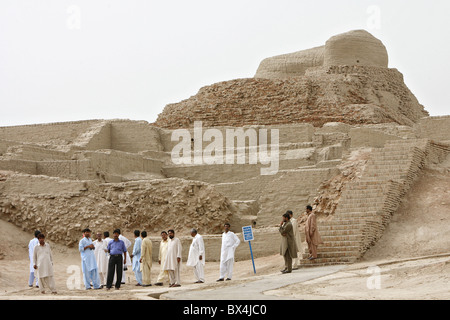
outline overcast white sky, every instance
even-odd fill
[[[267,57],[301,50],[321,45],[333,35],[355,29],[366,29],[386,45],[389,56],[389,66],[403,73],[406,84],[432,116],[449,114],[450,90],[448,83],[450,72],[450,0],[383,1],[343,0],[336,1],[250,0],[173,0],[161,1],[139,0],[0,0],[0,126],[75,120],[121,118],[153,122],[166,104],[178,102],[195,94],[203,86],[217,82],[239,78],[253,77],[261,60]]]

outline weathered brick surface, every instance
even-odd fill
[[[175,129],[192,127],[194,121],[203,121],[204,126],[222,126],[267,125],[297,123],[310,123],[318,127],[327,122],[341,122],[351,124],[373,124],[394,122],[404,125],[412,125],[428,114],[409,90],[404,83],[402,74],[395,69],[376,67],[350,66],[333,66],[313,69],[302,77],[287,79],[239,79],[222,82],[201,88],[195,96],[177,103],[167,105],[154,124],[159,127]]]
[[[332,217],[319,223],[319,228],[324,244],[319,247],[318,259],[313,261],[305,260],[308,256],[307,250],[303,255],[302,265],[308,266],[349,262],[349,257],[355,261],[362,256],[371,246],[375,244],[382,235],[385,228],[401,202],[402,197],[406,194],[417,177],[420,170],[429,162],[437,163],[445,159],[450,152],[450,145],[446,144],[433,142],[425,139],[413,139],[409,140],[393,140],[386,142],[385,147],[373,151],[361,178],[354,180],[347,184],[341,194],[337,208]]]

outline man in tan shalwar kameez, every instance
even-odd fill
[[[289,213],[285,213],[280,224],[279,231],[282,237],[280,249],[280,255],[284,256],[285,265],[285,269],[280,272],[285,273],[292,273],[292,259],[297,257],[297,251],[298,251],[295,239],[294,238],[294,233],[292,224],[290,221],[290,217]]]
[[[141,235],[142,239],[141,250],[140,266],[140,270],[142,274],[142,286],[151,286],[151,278],[152,256],[152,241],[148,238],[147,237],[147,232],[142,230]]]
[[[317,228],[317,223],[315,214],[312,211],[312,207],[308,205],[306,209],[308,216],[307,220],[305,224],[305,229],[306,243],[307,241],[310,256],[307,258],[310,260],[317,258],[317,249],[318,245],[323,243]]]
[[[301,253],[302,251],[302,247],[300,233],[298,226],[298,220],[294,218],[293,213],[290,209],[286,212],[289,213],[290,217],[290,223],[291,221],[293,227],[294,237],[297,247],[297,252]],[[293,270],[297,270],[299,267],[299,254],[296,259],[295,257],[293,260]]]

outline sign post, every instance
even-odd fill
[[[246,226],[242,227],[244,241],[249,243],[249,245],[252,261],[254,273],[256,274],[256,270],[255,267],[253,254],[252,252],[251,241],[254,240],[253,231],[252,226]]]

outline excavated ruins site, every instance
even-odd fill
[[[88,227],[96,231],[112,230],[119,227],[129,236],[134,229],[147,230],[153,241],[153,253],[156,261],[161,230],[175,229],[183,244],[184,262],[187,257],[190,241],[189,230],[194,227],[204,236],[208,261],[217,261],[220,255],[222,225],[228,220],[242,241],[241,228],[249,224],[254,227],[255,239],[252,243],[254,257],[262,259],[279,253],[280,236],[277,226],[285,210],[292,210],[301,223],[302,240],[305,205],[312,204],[318,217],[320,233],[324,242],[318,251],[318,260],[308,260],[305,242],[302,249],[302,267],[359,263],[383,237],[391,222],[402,232],[396,216],[420,180],[434,174],[449,184],[450,116],[431,117],[404,83],[402,73],[388,66],[388,53],[382,42],[361,29],[331,37],[323,46],[264,59],[253,78],[225,81],[201,88],[196,95],[177,103],[167,105],[154,123],[119,119],[111,120],[96,120],[0,127],[0,218],[6,223],[32,235],[35,228],[44,232],[51,243],[72,248],[80,239],[82,229]],[[174,164],[170,154],[178,141],[172,141],[172,133],[179,128],[193,131],[195,121],[201,121],[204,129],[215,128],[225,135],[226,129],[279,130],[279,169],[274,175],[261,175],[262,164]],[[447,254],[450,242],[448,216],[438,223],[430,221],[442,232],[441,243],[421,254]],[[236,251],[236,261],[246,261],[251,257],[247,246],[241,244]],[[2,242],[0,258],[6,261],[14,256]],[[441,202],[445,216],[450,215],[447,195]],[[391,250],[378,250],[379,257]],[[29,275],[25,267],[24,283]]]

